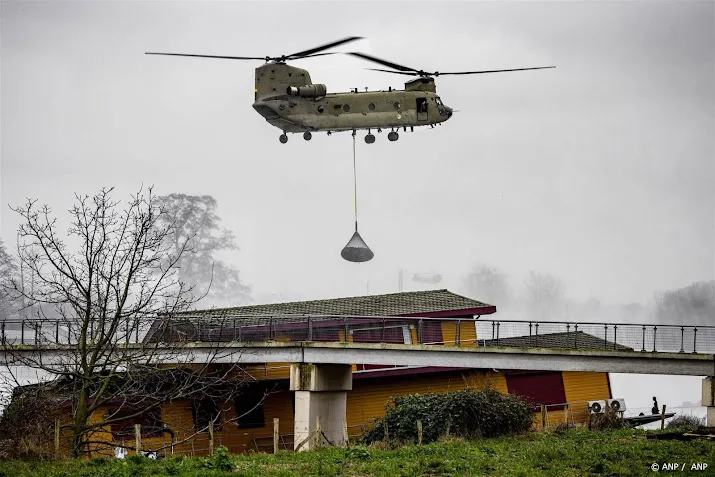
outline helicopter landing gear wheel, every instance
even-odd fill
[[[373,144],[375,141],[375,137],[373,134],[369,133],[364,138],[366,144]]]
[[[388,133],[388,140],[392,142],[397,141],[399,137],[399,134],[395,131],[390,131],[392,132]]]
[[[288,139],[287,135],[285,133],[281,135],[280,134],[279,139],[280,143],[284,144],[287,143]]]
[[[312,133],[308,131],[307,131],[303,133],[303,136],[304,140],[309,141],[312,139]]]

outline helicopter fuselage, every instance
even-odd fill
[[[406,83],[406,90],[399,90],[328,93],[324,84],[312,84],[309,73],[305,70],[280,63],[265,64],[256,69],[256,81],[254,109],[265,118],[267,122],[286,133],[417,127],[437,124],[448,120],[452,115],[452,109],[443,105],[436,91],[433,78],[419,78]]]

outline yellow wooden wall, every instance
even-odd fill
[[[569,403],[573,403],[574,419],[579,420],[583,423],[588,421],[588,413],[586,401],[604,400],[612,398],[610,391],[607,373],[581,372],[562,372],[566,398]]]
[[[460,337],[460,346],[476,346],[477,335],[476,334],[476,326],[474,320],[465,320],[459,322]],[[457,321],[442,321],[441,323],[443,340],[446,346],[454,346],[457,338]]]
[[[353,380],[353,390],[348,393],[347,404],[347,420],[348,426],[354,429],[361,424],[369,423],[374,418],[384,416],[386,404],[391,397],[398,397],[411,394],[418,394],[438,393],[469,388],[482,389],[490,385],[494,390],[507,394],[507,385],[504,375],[493,373],[486,375],[465,370],[417,375],[405,375],[379,379]]]

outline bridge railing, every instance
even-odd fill
[[[129,343],[223,342],[310,341],[496,347],[541,348],[655,352],[700,353],[715,353],[715,326],[536,321],[492,320],[461,318],[299,315],[205,316],[178,315],[137,322],[114,330],[116,342]],[[72,323],[65,320],[25,320],[0,321],[0,344],[38,346],[47,345],[77,345],[83,335],[79,323]],[[102,330],[90,324],[86,330],[87,340],[95,339]]]

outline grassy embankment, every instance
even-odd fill
[[[350,449],[330,448],[314,452],[267,454],[232,455],[229,462],[220,458],[173,458],[159,461],[131,458],[125,461],[90,460],[38,463],[16,462],[0,462],[0,477],[154,477],[167,476],[190,477],[215,477],[224,476],[262,477],[343,476],[347,477],[382,476],[388,477],[447,476],[635,476],[658,475],[650,469],[652,463],[676,462],[687,466],[685,471],[678,470],[679,475],[715,475],[715,442],[702,440],[687,442],[646,439],[644,431],[625,430],[604,432],[591,432],[584,430],[571,430],[561,433],[530,433],[520,436],[467,441],[457,440],[445,441],[422,446],[408,446],[388,450],[384,446],[354,447]],[[710,466],[704,472],[690,472],[690,464],[704,462]],[[233,467],[231,471],[220,470],[221,464]]]

